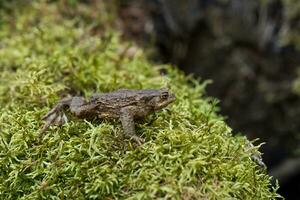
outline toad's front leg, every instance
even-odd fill
[[[126,136],[133,139],[140,145],[143,143],[143,139],[137,136],[135,133],[134,115],[131,113],[135,113],[133,111],[134,107],[128,106],[129,107],[122,108],[120,112],[120,120],[122,124],[125,135]]]

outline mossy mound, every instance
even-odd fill
[[[276,192],[277,188],[271,187],[269,176],[251,159],[251,155],[259,153],[256,147],[252,147],[244,136],[232,136],[231,130],[216,113],[215,100],[203,96],[205,83],[201,84],[169,66],[153,66],[143,56],[142,52],[133,47],[126,52],[128,45],[118,40],[118,33],[105,33],[92,36],[91,24],[84,24],[80,18],[67,18],[60,14],[57,4],[32,3],[12,10],[4,10],[2,14],[2,23],[0,31],[0,140],[0,199],[153,199],[157,198],[170,199],[274,199],[280,196]],[[169,85],[177,97],[177,101],[167,109],[157,113],[156,120],[149,125],[152,115],[137,125],[137,133],[147,141],[141,146],[137,147],[130,141],[123,137],[121,125],[116,121],[86,121],[74,118],[64,126],[50,128],[41,142],[37,142],[37,136],[42,125],[41,117],[63,96],[67,94],[90,96],[93,92],[107,92],[122,88],[144,89],[149,88],[160,88]]]

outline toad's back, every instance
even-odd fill
[[[98,104],[101,107],[111,108],[118,109],[128,106],[133,105],[143,105],[149,100],[153,97],[154,97],[160,94],[158,90],[136,90],[122,89],[117,91],[109,93],[99,94],[94,94],[91,99],[91,102]]]
[[[133,90],[123,89],[115,92],[100,94],[94,94],[91,99],[87,104],[94,106],[96,106],[92,111],[100,118],[119,118],[121,114],[121,109],[130,107],[130,114],[138,118],[146,115],[153,110],[152,106],[149,103],[153,97],[157,96],[161,93],[157,90]]]

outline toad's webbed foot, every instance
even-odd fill
[[[129,135],[131,136],[127,135],[126,136],[135,141],[138,146],[140,146],[145,142],[144,139],[143,139],[140,137],[136,135]]]

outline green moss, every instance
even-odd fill
[[[250,147],[247,139],[242,136],[232,136],[231,130],[217,114],[216,101],[203,95],[206,82],[199,83],[192,78],[184,76],[181,72],[169,66],[155,66],[147,61],[140,50],[136,50],[135,54],[124,52],[128,44],[120,41],[117,33],[107,30],[100,35],[93,35],[89,23],[85,23],[79,18],[64,17],[56,4],[32,3],[2,15],[4,23],[0,30],[0,151],[0,199],[152,199],[156,198],[171,199],[274,199],[280,196],[276,192],[277,188],[271,187],[270,178],[250,157],[254,154],[259,154],[258,147]],[[141,146],[136,148],[129,140],[123,138],[121,125],[116,121],[88,121],[71,118],[71,122],[61,127],[53,127],[48,131],[41,143],[37,142],[38,131],[43,124],[41,117],[63,96],[67,94],[90,96],[94,92],[107,92],[122,88],[144,89],[149,88],[160,88],[168,84],[177,97],[177,101],[167,109],[157,114],[155,121],[149,125],[152,115],[137,125],[137,133],[147,141]]]
[[[290,45],[295,46],[296,50],[300,50],[300,39],[299,24],[298,27],[293,23],[296,21],[298,21],[300,14],[300,2],[297,0],[283,0],[282,2],[284,7],[284,11],[285,15],[284,14],[285,19],[284,24],[285,22],[286,29],[280,36],[281,41],[282,45]]]
[[[294,82],[293,83],[293,90],[295,93],[300,95],[300,68],[298,71],[298,75]]]

